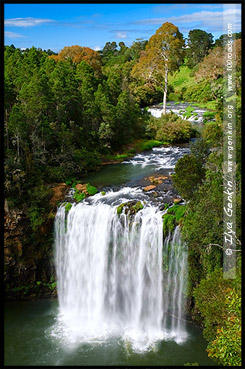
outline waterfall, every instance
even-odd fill
[[[60,206],[57,213],[55,223],[55,238],[57,281],[60,314],[59,318],[63,325],[65,333],[69,332],[69,338],[86,342],[93,340],[103,340],[113,335],[122,337],[126,342],[130,342],[135,351],[147,350],[156,342],[165,339],[173,339],[178,343],[186,338],[184,319],[184,292],[187,266],[186,254],[180,241],[180,231],[177,227],[173,236],[163,240],[162,215],[158,208],[148,205],[133,216],[129,216],[124,213],[117,215],[117,206],[98,201],[90,203],[83,202],[73,206],[66,215],[64,206]]]

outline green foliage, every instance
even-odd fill
[[[219,146],[222,144],[223,134],[222,125],[216,122],[209,122],[205,124],[203,131],[203,136],[207,142],[213,144],[213,146]]]
[[[239,365],[241,362],[241,275],[237,268],[237,274],[235,279],[228,279],[224,278],[222,269],[216,269],[205,279],[201,280],[200,284],[195,288],[193,293],[195,300],[197,309],[199,310],[203,318],[204,328],[203,335],[209,342],[207,350],[210,357],[218,359],[219,363],[226,365]]]
[[[65,211],[67,214],[72,207],[72,204],[71,203],[67,203],[65,206]]]
[[[29,189],[28,193],[29,197],[29,204],[27,213],[31,224],[31,227],[34,232],[38,232],[40,230],[41,226],[45,224],[48,220],[48,215],[50,208],[49,201],[51,198],[52,194],[51,190],[42,184],[40,184],[33,188],[34,189]]]
[[[202,279],[199,285],[194,289],[193,294],[195,300],[195,304],[201,314],[204,318],[204,329],[203,333],[205,338],[210,341],[214,340],[216,336],[217,326],[222,325],[226,316],[227,311],[226,310],[225,301],[227,288],[230,286],[230,280],[224,279],[223,273],[222,269],[217,269],[209,275],[207,279]]]
[[[185,366],[199,366],[199,363],[195,362],[193,363],[187,363],[183,365]]]
[[[182,91],[183,95],[183,97],[186,101],[205,102],[213,99],[212,90],[210,84],[204,80],[204,81],[197,83],[197,82],[194,84],[190,86],[186,90]]]
[[[141,201],[138,201],[134,207],[136,211],[136,212],[142,209],[143,209],[143,203],[142,205]]]
[[[215,112],[210,112],[208,111],[203,113],[203,117],[211,119],[214,119],[215,115]]]
[[[117,207],[117,214],[120,215],[122,213],[123,209],[123,207],[127,204],[123,203]]]
[[[186,205],[180,205],[176,204],[170,208],[166,207],[167,203],[165,206],[166,209],[168,208],[167,213],[163,215],[163,230],[164,236],[167,236],[168,233],[172,233],[176,225],[182,223],[182,219],[186,213],[187,207]]]
[[[173,232],[176,225],[176,220],[175,215],[169,214],[167,214],[163,216],[163,233],[165,237],[169,234],[167,233],[171,233]]]
[[[57,282],[56,281],[52,281],[51,283],[51,281],[48,283],[40,281],[37,281],[36,284],[37,286],[42,287],[47,287],[51,290],[52,290],[56,289],[57,285]]]
[[[189,65],[187,66],[193,67],[202,61],[203,58],[208,54],[208,50],[212,47],[213,41],[213,35],[202,30],[198,29],[194,29],[189,32],[187,42],[188,47],[186,49],[186,56],[188,60],[187,64]]]
[[[84,192],[81,193],[80,191],[76,190],[73,196],[74,199],[78,202],[82,201],[86,196]]]
[[[123,209],[124,207],[125,209],[125,214],[127,214],[131,215],[135,214],[144,207],[141,201],[135,202],[130,202],[130,201],[126,203],[123,203],[117,207],[117,214],[120,215],[122,213]]]
[[[181,118],[177,115],[172,112],[163,115],[159,118],[151,117],[150,118],[147,124],[146,130],[146,134],[151,137],[163,142],[174,143],[178,143],[185,142],[195,135],[195,131],[192,127],[190,122]]]
[[[221,325],[221,328],[217,329],[216,337],[214,341],[209,343],[207,350],[210,357],[216,360],[221,364],[225,366],[242,366],[241,348],[242,344],[241,339],[241,298],[240,294],[233,289],[228,289],[227,288],[228,292],[225,299],[225,307],[226,315],[224,320]]]
[[[172,176],[174,186],[180,194],[186,201],[192,198],[193,194],[198,188],[204,178],[205,174],[205,170],[199,160],[193,155],[185,155],[179,159],[175,167],[175,172]]]
[[[138,144],[138,148],[140,151],[144,151],[152,149],[154,147],[158,147],[162,145],[163,143],[161,141],[153,140],[144,140],[146,141],[141,141],[139,145]]]
[[[190,143],[190,148],[191,154],[193,154],[196,158],[196,159],[200,161],[201,164],[205,164],[205,163],[207,160],[210,153],[210,145],[205,139],[201,138],[197,139],[193,142]]]
[[[89,195],[93,195],[97,193],[98,192],[97,188],[89,184],[87,184],[86,188]]]
[[[101,195],[104,196],[106,195],[105,191],[101,191]]]
[[[23,52],[15,48],[5,47],[5,141],[6,155],[5,159],[6,187],[6,196],[12,197],[13,203],[28,201],[27,189],[34,186],[32,182],[35,176],[37,182],[54,183],[67,181],[70,185],[75,177],[85,176],[90,171],[97,170],[101,164],[101,154],[108,150],[119,148],[122,144],[140,136],[144,130],[141,112],[129,85],[132,81],[129,75],[134,63],[123,58],[117,67],[109,68],[109,72],[100,80],[95,77],[98,73],[95,65],[90,60],[73,63],[70,59],[56,62],[40,49],[32,48]],[[38,220],[38,209],[31,209],[30,216],[35,227],[41,225],[41,219]],[[145,43],[140,42],[129,51],[135,54],[144,47]],[[121,43],[119,54],[124,56],[128,48]]]
[[[195,114],[193,113],[195,109],[195,107],[192,107],[190,104],[185,110],[183,114],[184,117],[188,119],[189,118]]]

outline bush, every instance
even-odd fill
[[[196,131],[192,127],[190,121],[184,120],[180,117],[172,112],[167,114],[162,115],[160,118],[150,117],[146,129],[146,131],[150,137],[154,138],[160,141],[171,143],[180,143],[188,141],[190,138],[195,136]]]
[[[217,360],[221,364],[225,366],[242,366],[241,353],[241,298],[240,294],[235,291],[231,289],[226,289],[229,291],[226,297],[225,302],[225,307],[226,315],[221,327],[217,329],[216,337],[214,341],[209,343],[207,350],[208,352],[208,356]]]
[[[183,91],[183,99],[187,101],[191,101],[200,102],[212,100],[213,98],[212,92],[210,84],[205,81],[202,81],[204,82],[194,84],[190,86],[189,85],[187,89],[184,93]]]
[[[74,199],[78,202],[82,201],[86,196],[85,193],[82,192],[81,194],[81,192],[76,190],[73,196]]]
[[[37,186],[28,191],[29,199],[29,204],[27,212],[28,216],[30,220],[31,226],[34,232],[37,232],[44,223],[48,220],[48,216],[50,209],[50,204],[49,202],[52,196],[52,192],[50,188],[49,190],[44,184],[41,184]]]
[[[209,122],[205,124],[203,132],[203,136],[207,142],[217,146],[222,144],[223,135],[223,131],[221,125],[215,122]]]
[[[193,155],[185,155],[179,159],[175,167],[175,172],[172,176],[174,186],[180,194],[185,200],[189,200],[192,198],[193,194],[198,188],[202,181],[205,175],[205,170],[199,160]]]
[[[164,236],[167,236],[168,233],[172,233],[176,225],[180,224],[182,219],[186,213],[187,207],[186,205],[179,205],[175,204],[175,205],[168,209],[167,213],[163,215],[163,230]],[[166,209],[166,204],[165,207]]]
[[[158,147],[162,145],[163,143],[161,141],[153,140],[147,140],[149,141],[144,141],[141,143],[140,144],[140,148],[139,146],[140,151],[144,151],[152,149],[154,147]]]
[[[89,184],[86,186],[87,191],[89,195],[93,195],[97,193],[98,192],[97,188]]]

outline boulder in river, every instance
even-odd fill
[[[156,188],[156,186],[154,185],[150,185],[143,188],[143,189],[145,192],[150,191]]]

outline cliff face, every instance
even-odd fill
[[[50,297],[55,297],[57,293],[56,288],[56,279],[54,263],[53,240],[54,236],[53,229],[55,216],[57,207],[57,203],[63,199],[67,190],[65,184],[58,184],[52,188],[53,195],[50,201],[50,212],[48,213],[44,224],[35,231],[32,228],[27,213],[27,209],[8,208],[8,204],[5,199],[4,236],[4,270],[5,298],[8,300],[32,299]]]

